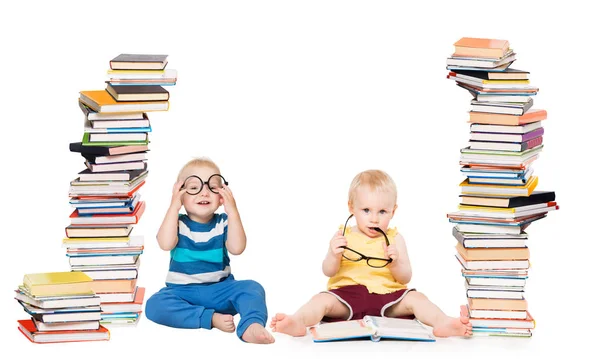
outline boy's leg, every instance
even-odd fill
[[[433,327],[433,334],[438,337],[459,336],[472,336],[472,327],[468,317],[462,315],[458,318],[448,316],[444,313],[423,294],[415,291],[410,291],[405,295],[401,301],[388,308],[384,313],[386,317],[400,317],[412,314],[420,321],[425,324]]]
[[[274,339],[270,333],[265,329],[266,321],[268,316],[265,298],[265,292],[262,286],[254,280],[242,280],[240,281],[232,280],[225,282],[226,286],[222,286],[221,296],[225,299],[222,303],[230,308],[222,309],[234,311],[240,314],[240,320],[238,324],[237,333],[238,337],[244,341],[253,343],[264,344],[274,343]]]
[[[146,317],[150,320],[158,324],[165,325],[170,327],[195,329],[199,328],[212,329],[212,319],[215,312],[214,309],[208,309],[203,306],[196,304],[198,300],[198,295],[196,286],[182,286],[180,287],[165,287],[150,297],[146,302],[145,311]]]
[[[282,313],[278,313],[272,319],[270,326],[274,332],[279,332],[293,336],[302,336],[306,335],[306,328],[318,324],[325,316],[332,318],[348,319],[350,315],[350,311],[349,307],[340,301],[337,297],[332,294],[323,292],[314,296],[293,315],[289,315]]]

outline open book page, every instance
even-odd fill
[[[350,321],[346,321],[330,323],[323,323],[311,328],[310,331],[315,340],[328,340],[345,339],[361,337],[370,337],[375,333],[374,329],[366,325],[363,320],[352,320]]]
[[[364,320],[367,326],[376,328],[376,337],[411,340],[418,340],[435,341],[435,337],[431,333],[429,329],[416,320],[390,318],[370,316],[365,316]]]

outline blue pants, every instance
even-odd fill
[[[258,323],[265,327],[268,316],[265,299],[265,291],[260,284],[252,280],[244,280],[238,281],[231,275],[222,282],[207,284],[196,284],[172,286],[165,287],[153,295],[147,300],[145,310],[146,317],[153,322],[171,327],[193,329],[197,328],[212,329],[212,317],[214,313],[229,314],[234,315],[239,313],[241,317],[237,327],[237,334],[240,339],[247,328],[254,323]]]

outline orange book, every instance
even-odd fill
[[[74,342],[89,341],[110,340],[110,333],[108,329],[101,325],[95,330],[69,330],[47,331],[38,331],[33,321],[31,320],[18,320],[18,330],[29,340],[34,343],[55,343]]]
[[[470,111],[470,120],[467,122],[473,123],[484,124],[503,125],[516,126],[541,121],[547,119],[547,110],[531,109],[524,114],[519,116],[515,115],[500,114],[479,112]]]
[[[167,111],[169,108],[169,101],[165,100],[161,101],[117,101],[105,90],[93,90],[89,91],[81,91],[79,101],[93,110],[93,111],[101,113],[124,113],[137,112],[162,111]]]
[[[134,312],[141,313],[145,294],[145,287],[136,287],[134,300],[129,302],[101,302],[101,309],[103,313],[113,313]]]
[[[134,291],[137,283],[137,279],[109,279],[105,280],[94,280],[91,285],[93,290],[96,294],[107,293],[130,293]]]
[[[467,260],[521,260],[530,258],[530,253],[528,247],[522,248],[465,248],[461,243],[457,243],[456,248],[463,258]]]
[[[454,43],[455,51],[452,57],[473,57],[496,58],[502,58],[509,50],[509,43],[507,40],[480,38],[476,38],[464,37]]]
[[[528,309],[528,302],[524,299],[501,299],[479,298],[468,298],[468,303],[470,308],[475,309],[500,310],[511,310],[524,311]]]

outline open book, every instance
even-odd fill
[[[425,326],[415,319],[401,319],[372,316],[365,316],[363,319],[330,323],[323,323],[309,329],[315,342],[324,342],[357,339],[369,339],[373,341],[377,341],[385,339],[434,342],[435,338]]]

